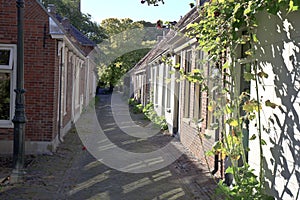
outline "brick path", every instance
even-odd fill
[[[113,132],[106,132],[112,141],[120,147],[128,150],[151,149],[160,148],[169,142],[182,152],[182,156],[170,165],[156,171],[145,173],[130,173],[122,172],[108,167],[93,157],[84,147],[76,132],[76,129],[72,129],[66,136],[63,142],[59,147],[56,153],[49,155],[29,156],[27,159],[27,170],[26,181],[20,184],[0,186],[0,199],[6,200],[15,199],[19,200],[26,199],[81,199],[120,200],[158,200],[167,199],[174,200],[213,199],[215,184],[210,177],[204,165],[187,152],[181,144],[168,135],[159,134],[144,141],[129,144],[120,143],[119,138],[123,141],[125,136],[121,131],[115,128]],[[101,95],[98,113],[102,113],[98,116],[101,126],[113,124],[113,119],[105,115],[112,111],[108,104],[111,95]],[[10,173],[10,159],[5,159],[0,166],[0,180]],[[141,119],[139,115],[132,116],[137,119]],[[144,123],[143,119],[138,123]],[[122,136],[118,136],[118,134],[123,134]]]

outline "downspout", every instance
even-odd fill
[[[63,47],[62,45],[60,52],[60,61],[59,72],[60,76],[59,83],[59,108],[58,125],[58,138],[60,143],[64,142],[61,139],[61,130],[62,114],[62,104],[61,106],[62,102],[62,80],[63,74],[62,76],[63,60]]]
[[[219,168],[219,163],[218,165],[219,161],[219,154],[215,154],[214,159],[214,168],[212,172],[211,171],[212,175],[214,175],[218,172]],[[218,142],[219,140],[219,127],[215,132],[215,142]],[[217,123],[219,123],[218,121],[217,119]]]
[[[89,83],[90,79],[89,77],[90,71],[90,60],[89,56],[87,56],[86,61],[86,68],[87,66],[86,71],[86,92],[85,96],[86,94],[86,99],[85,106],[89,106],[88,105],[90,101],[89,90],[90,92],[90,83],[89,85],[90,81]]]
[[[219,159],[219,155],[217,154],[215,154],[214,159],[214,168],[211,173],[213,175],[214,175],[218,172],[219,168],[219,163],[218,165]],[[218,142],[219,140],[219,127],[215,132],[215,142]],[[208,62],[207,75],[209,77],[210,77],[210,66]],[[207,103],[207,108],[209,104],[209,101],[205,102]],[[207,119],[206,121],[206,128],[208,124],[207,123]],[[219,122],[217,119],[216,122],[217,123],[219,124]],[[206,117],[207,118],[208,118],[208,112]],[[210,85],[210,84],[208,81],[208,85]],[[208,79],[209,82],[210,80]]]

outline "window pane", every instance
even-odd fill
[[[9,65],[10,51],[11,50],[2,50],[4,49],[0,50],[0,65]]]
[[[9,120],[10,118],[10,77],[10,73],[6,73],[0,72],[0,120]]]

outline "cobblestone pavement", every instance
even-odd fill
[[[165,199],[174,200],[178,200],[215,199],[214,195],[215,183],[210,177],[204,165],[196,159],[177,141],[170,136],[162,134],[158,134],[148,139],[141,142],[131,143],[121,143],[118,138],[124,139],[124,134],[120,137],[121,131],[115,127],[112,132],[106,132],[110,139],[121,148],[129,150],[135,150],[144,149],[152,150],[163,146],[170,142],[178,149],[182,152],[182,156],[170,165],[159,170],[146,173],[126,173],[110,168],[103,164],[92,156],[83,145],[74,127],[65,137],[64,141],[53,155],[48,155],[28,156],[26,160],[26,174],[24,183],[12,185],[6,183],[5,178],[10,172],[11,159],[6,159],[2,158],[0,163],[0,180],[3,184],[0,187],[0,200],[20,200],[35,199],[33,200],[73,199],[126,200],[161,200]],[[108,104],[111,95],[101,95],[98,113],[102,113],[98,116],[99,121],[102,126],[113,124],[113,119],[105,115],[112,111],[109,106],[102,106]],[[133,115],[133,118],[139,119],[139,123],[145,123],[140,115]]]

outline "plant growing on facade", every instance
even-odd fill
[[[215,144],[210,154],[220,153],[223,157],[228,157],[232,167],[227,168],[226,173],[232,174],[234,181],[233,187],[229,188],[220,181],[219,188],[222,193],[226,194],[226,199],[272,199],[272,197],[267,196],[265,192],[265,185],[263,160],[264,156],[263,147],[266,143],[262,138],[261,110],[262,104],[258,90],[258,85],[263,79],[268,77],[263,68],[256,63],[255,61],[245,67],[243,74],[245,81],[254,82],[256,93],[255,98],[249,99],[250,95],[248,90],[241,92],[238,88],[238,73],[237,64],[242,56],[248,60],[255,60],[255,48],[259,42],[256,33],[256,29],[258,25],[256,21],[256,14],[261,11],[266,11],[273,14],[277,13],[279,9],[284,7],[289,11],[297,10],[299,2],[290,0],[286,1],[252,1],[248,0],[236,1],[213,0],[199,8],[200,22],[192,24],[188,27],[192,28],[188,35],[197,38],[201,49],[208,53],[208,58],[210,61],[223,77],[223,83],[219,85],[218,93],[218,97],[210,102],[210,106],[207,108],[216,113],[218,120],[225,123],[219,123],[218,127],[223,136],[223,140]],[[249,140],[255,140],[257,136],[260,149],[260,165],[258,177],[248,164],[246,155],[249,150],[244,143],[244,127],[248,122],[254,120],[257,125],[258,135],[252,135]],[[237,52],[238,47],[243,45],[245,48],[244,55],[238,55]],[[276,105],[269,100],[265,102],[266,106],[276,107]],[[208,89],[208,93],[213,92]]]
[[[154,104],[151,102],[144,106],[136,101],[134,98],[130,98],[128,101],[129,106],[132,108],[132,112],[136,114],[141,113],[142,113],[145,115],[145,119],[147,119],[151,121],[152,122],[162,130],[166,130],[168,129],[168,125],[164,116],[158,116],[155,110],[154,109]]]
[[[258,25],[256,19],[257,13],[265,11],[272,14],[276,14],[281,10],[286,10],[286,13],[298,10],[300,2],[295,0],[264,0],[260,1],[244,0],[237,1],[231,0],[212,0],[206,2],[199,9],[200,22],[188,25],[188,36],[197,38],[201,50],[207,52],[207,59],[210,64],[222,77],[223,81],[219,84],[212,88],[209,87],[205,78],[199,71],[186,74],[182,71],[180,72],[187,80],[201,84],[209,95],[213,94],[217,97],[211,99],[209,103],[208,110],[214,113],[219,123],[213,127],[220,130],[222,136],[222,140],[216,143],[211,151],[207,152],[208,155],[220,154],[223,159],[228,158],[231,166],[227,168],[226,173],[232,175],[234,182],[231,187],[227,187],[222,180],[219,184],[219,191],[225,195],[226,199],[273,199],[273,197],[268,196],[265,190],[264,163],[263,161],[264,157],[263,146],[267,144],[263,139],[261,117],[263,104],[274,109],[278,106],[269,100],[261,103],[261,96],[258,92],[259,83],[269,76],[262,67],[255,62],[255,54],[259,41],[256,32]],[[250,135],[249,140],[254,140],[259,143],[260,155],[259,154],[260,166],[257,175],[247,161],[247,153],[250,149],[245,146],[244,129],[251,120],[256,124],[258,135]],[[255,87],[255,97],[250,100],[250,90],[241,91],[239,87],[238,75],[242,69],[238,69],[238,64],[243,58],[252,61],[244,66],[243,77],[244,81],[254,83]],[[242,56],[237,53],[237,49],[242,46],[245,48]],[[201,142],[203,137],[203,133],[200,133]]]
[[[144,109],[142,110],[146,117],[148,119],[154,123],[155,125],[159,126],[161,130],[166,130],[168,129],[168,125],[164,116],[158,116],[155,110],[154,109],[154,104],[151,102],[150,102],[142,108]]]

